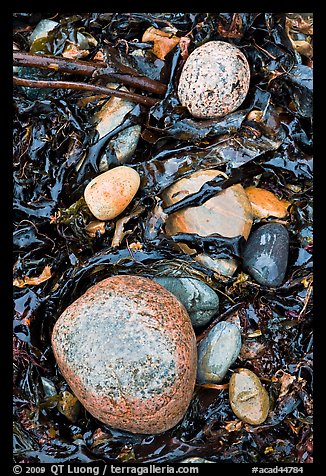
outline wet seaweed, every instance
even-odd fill
[[[52,18],[59,23],[42,45],[43,53],[61,57],[67,42],[77,42],[77,31],[97,39],[83,61],[93,61],[99,51],[109,68],[131,70],[163,84],[165,92],[152,107],[136,106],[119,127],[99,141],[92,124],[92,116],[99,108],[98,101],[80,105],[85,92],[66,89],[37,89],[14,87],[13,156],[14,232],[13,237],[14,279],[22,286],[14,286],[13,353],[14,375],[14,462],[83,462],[106,461],[151,463],[177,462],[188,456],[202,457],[215,462],[264,463],[279,462],[302,463],[312,461],[312,370],[313,352],[312,319],[313,275],[312,58],[299,53],[294,45],[299,25],[307,42],[311,42],[312,32],[308,23],[292,20],[284,13],[103,13],[65,14],[15,13],[13,20],[13,40],[22,52],[29,52],[29,36],[40,19]],[[269,393],[272,407],[268,420],[256,427],[237,420],[230,407],[227,389],[197,387],[187,414],[176,427],[160,435],[135,435],[105,427],[81,407],[73,418],[62,410],[64,392],[70,392],[55,363],[50,344],[52,327],[62,311],[88,288],[103,278],[118,274],[135,274],[151,277],[159,273],[165,265],[209,283],[220,296],[220,313],[208,327],[196,331],[199,341],[218,320],[233,318],[240,324],[245,348],[234,365],[246,367],[259,375]],[[255,283],[240,268],[232,278],[221,278],[184,253],[175,243],[186,243],[197,252],[209,252],[218,257],[241,256],[242,239],[181,234],[168,237],[163,230],[167,215],[188,206],[198,206],[234,183],[262,186],[291,202],[287,224],[290,235],[290,255],[286,278],[282,286],[274,290]],[[187,54],[208,40],[223,40],[237,45],[247,57],[251,68],[251,80],[249,94],[239,110],[219,120],[197,121],[179,103],[176,92],[179,76]],[[134,124],[142,125],[142,134],[130,165],[141,174],[141,186],[134,202],[118,218],[106,223],[104,232],[89,236],[86,228],[93,218],[81,199],[85,185],[98,173],[100,157],[108,141],[120,131]],[[200,191],[165,209],[159,196],[169,185],[195,171],[208,168],[217,169],[229,175],[207,182]],[[191,40],[184,52],[178,45],[164,60],[157,60],[149,50],[151,45],[142,41],[143,32],[150,27],[172,29],[178,37]],[[84,77],[84,83],[103,85],[105,81],[103,75]],[[125,218],[117,245],[111,245],[119,218]],[[55,72],[57,79],[81,80],[72,72]],[[40,68],[38,76],[50,80],[54,74]],[[117,166],[114,156],[108,156],[108,167]],[[21,67],[20,76],[36,74]],[[153,98],[153,93],[143,90],[142,95]],[[44,269],[48,270],[47,280],[42,278]],[[262,222],[256,218],[253,229]]]

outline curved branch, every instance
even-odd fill
[[[64,81],[56,81],[36,80],[26,79],[15,76],[13,76],[13,84],[18,86],[22,86],[36,88],[70,89],[74,90],[89,91],[101,94],[111,95],[117,97],[149,107],[151,107],[159,101],[158,99],[151,98],[132,93],[125,92],[123,91],[85,83],[74,82]]]
[[[167,89],[166,85],[160,82],[141,75],[137,72],[128,67],[128,73],[124,72],[117,73],[113,68],[108,67],[106,63],[102,62],[96,62],[77,60],[67,58],[63,58],[47,55],[42,55],[19,52],[13,52],[13,66],[32,67],[44,69],[48,69],[64,73],[74,74],[91,77],[100,76],[106,77],[114,82],[118,82],[156,94],[160,95],[164,95]]]

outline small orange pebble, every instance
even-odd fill
[[[287,214],[287,209],[291,203],[283,199],[281,200],[276,197],[273,193],[265,189],[252,186],[245,188],[248,197],[251,203],[252,209],[253,214],[255,218],[266,218],[272,216],[279,218],[284,218]]]
[[[118,166],[103,173],[97,176],[89,182],[85,189],[84,194],[85,201],[94,217],[101,221],[111,220],[121,214],[130,203],[137,192],[140,185],[140,177],[136,170],[125,166]]]
[[[139,242],[134,242],[129,245],[129,246],[131,250],[136,251],[142,251],[143,249],[143,245]]]
[[[153,27],[149,27],[144,33],[142,39],[143,42],[153,41],[153,47],[151,51],[160,59],[164,60],[167,54],[179,43],[180,39],[171,33],[168,33],[160,30]]]
[[[101,50],[97,51],[97,52],[93,58],[93,61],[99,61],[104,62],[105,60],[103,52]]]
[[[263,115],[263,112],[259,110],[252,110],[247,116],[247,120],[253,121],[257,121],[258,122],[262,119]]]

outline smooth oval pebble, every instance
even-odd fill
[[[209,286],[200,280],[194,278],[161,276],[162,277],[154,277],[153,280],[164,286],[169,291],[176,296],[179,301],[185,306],[191,320],[193,326],[196,327],[202,326],[208,323],[214,314],[218,313],[219,303],[219,297]]]
[[[249,237],[243,252],[243,264],[244,270],[248,272],[259,284],[271,287],[277,287],[281,285],[284,279],[287,268],[289,248],[289,234],[287,230],[283,225],[276,223],[268,223],[255,230]]]
[[[256,425],[264,422],[267,418],[270,406],[268,393],[262,385],[258,377],[251,371],[247,369],[241,368],[235,371],[230,378],[229,387],[229,399],[232,410],[238,418],[247,423]]]
[[[111,427],[136,433],[153,434],[165,431],[176,425],[183,417],[191,400],[195,385],[197,357],[196,338],[188,315],[183,305],[166,289],[148,278],[126,275],[104,279],[90,288],[61,314],[54,327],[52,335],[52,346],[55,357],[62,374],[78,399],[93,416]]]
[[[206,236],[216,233],[226,237],[233,237],[241,235],[247,238],[250,232],[252,223],[252,214],[251,205],[243,187],[239,184],[227,188],[208,200],[202,206],[188,207],[169,215],[166,221],[165,228],[167,234],[173,235],[179,232],[188,233],[196,233],[202,236]],[[207,170],[199,170],[179,180],[166,189],[162,194],[162,198],[166,207],[178,202],[185,197],[190,194],[198,192],[203,184],[223,173],[218,170],[209,169]],[[237,268],[237,264],[235,260],[231,259],[224,259],[212,258],[208,255],[204,253],[200,253],[194,258],[205,266],[213,270],[226,276],[232,276]],[[177,245],[186,253],[193,254],[194,250],[183,244]]]
[[[230,367],[238,357],[241,349],[241,334],[239,328],[230,322],[223,321],[216,324],[199,343],[197,350],[198,354],[197,377],[198,383],[217,383],[221,382]]]
[[[239,48],[229,43],[222,41],[210,41],[198,47],[191,53],[186,61],[180,76],[178,88],[178,96],[182,105],[185,106],[194,117],[204,119],[221,117],[234,111],[242,104],[249,90],[250,76],[250,70],[248,62],[246,58]]]
[[[84,193],[84,197],[87,205],[94,216],[99,220],[109,220],[118,216],[130,203],[137,192],[140,185],[140,177],[137,171],[127,166],[118,166],[103,173],[94,178],[86,187]]]
[[[283,199],[283,200],[278,199],[273,193],[267,190],[258,187],[250,186],[245,189],[251,203],[253,214],[254,217],[262,219],[267,217],[272,216],[279,218],[284,218],[287,214],[287,210],[290,204],[291,203]]]

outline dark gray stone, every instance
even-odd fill
[[[256,230],[250,235],[244,250],[243,257],[243,269],[250,274],[259,284],[271,287],[277,287],[281,285],[284,279],[287,268],[289,248],[289,234],[287,230],[283,225],[275,223],[269,223],[262,226]]]
[[[154,277],[153,280],[165,287],[169,291],[176,296],[179,301],[183,304],[187,311],[191,320],[193,327],[199,327],[207,324],[218,310],[219,306],[219,300],[218,296],[210,287],[200,280],[189,277],[176,277],[162,276],[160,277]]]
[[[222,321],[215,325],[209,332],[206,337],[199,342],[197,349],[198,356],[197,377],[198,383],[218,383],[222,381],[227,371],[237,358],[240,352],[242,343],[240,330],[236,325],[226,321]]]

